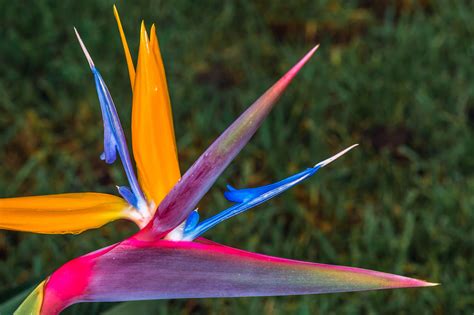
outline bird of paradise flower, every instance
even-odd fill
[[[136,71],[115,5],[114,11],[125,54],[133,96],[132,119],[132,145],[137,177],[114,103],[106,85],[76,30],[76,34],[94,77],[104,124],[104,151],[100,158],[110,164],[120,157],[130,186],[117,187],[121,197],[91,192],[0,199],[0,228],[41,233],[79,233],[85,230],[99,227],[113,220],[124,218],[134,221],[140,229],[136,234],[120,242],[69,261],[38,285],[17,310],[15,314],[57,314],[72,304],[82,302],[185,298],[255,296],[310,294],[430,286],[435,284],[415,279],[364,269],[297,261],[258,254],[232,248],[206,240],[200,236],[218,223],[267,201],[306,179],[356,146],[356,144],[311,167],[276,183],[260,187],[239,189],[228,186],[224,195],[233,205],[214,216],[200,222],[196,206],[223,171],[254,134],[288,85],[319,47],[314,47],[278,81],[259,98],[232,124],[222,133],[181,178],[178,160],[170,102],[164,68],[154,24],[148,37],[143,21],[141,26],[139,51]]]

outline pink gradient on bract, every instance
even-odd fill
[[[45,287],[44,298],[42,306],[41,314],[56,314],[58,313],[68,306],[74,304],[78,297],[82,296],[87,288],[91,279],[94,276],[92,270],[97,260],[98,259],[107,252],[113,249],[117,244],[115,244],[69,261],[53,273],[48,279]]]
[[[164,240],[152,241],[143,241],[132,237],[124,241],[68,262],[59,269],[49,278],[45,291],[42,314],[55,314],[73,303],[88,301],[117,301],[151,299],[222,297],[311,294],[427,286],[432,284],[419,280],[380,272],[356,268],[305,262],[268,256],[231,248],[201,238],[194,242],[176,242]]]
[[[145,242],[131,238],[126,242],[138,248],[162,247],[160,248],[185,248],[217,253],[242,259],[249,259],[262,262],[292,266],[307,267],[317,267],[328,270],[352,272],[362,274],[376,276],[381,276],[389,280],[396,281],[398,287],[416,287],[434,285],[434,283],[430,283],[422,280],[371,270],[345,266],[307,262],[266,255],[242,250],[223,245],[203,238],[199,238],[194,242],[177,242],[162,240],[151,242]]]

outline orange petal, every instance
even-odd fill
[[[79,233],[90,228],[97,228],[109,222],[122,218],[128,218],[132,219],[133,213],[129,204],[119,197],[107,194],[97,193],[71,193],[67,194],[62,194],[0,199],[0,229],[4,229],[48,234]]]
[[[133,91],[133,87],[135,79],[135,71],[132,59],[129,48],[123,29],[120,19],[118,11],[115,5],[113,7],[114,13],[119,31],[124,51],[128,69],[130,81],[132,89]]]
[[[168,90],[165,71],[159,46],[159,42],[156,33],[156,29],[154,24],[153,24],[150,31],[150,45],[153,55],[156,64],[158,68],[161,86],[162,91],[164,91],[167,106],[163,106],[163,110],[167,113],[168,125],[171,129],[172,141],[172,146],[174,147],[176,162],[178,166],[177,175],[177,179],[180,179],[180,174],[178,162],[177,157],[177,148],[175,139],[174,134],[175,136],[174,128],[172,112]]]
[[[132,125],[132,139],[134,156],[137,166],[140,183],[149,200],[157,206],[164,197],[180,178],[180,172],[179,168],[170,101],[164,69],[154,27],[152,27],[151,40],[149,40],[143,22],[141,26],[139,54],[133,94]]]

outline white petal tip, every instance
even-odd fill
[[[76,28],[74,26],[74,30],[77,38],[85,56],[88,62],[91,69],[91,70],[95,68],[94,62],[93,61],[90,55],[81,38]]]
[[[311,58],[318,49],[320,45],[318,44],[312,48],[307,54],[305,57],[307,59]]]
[[[343,150],[329,158],[316,164],[314,167],[324,167],[334,161],[348,152],[359,145],[360,144],[355,144]]]
[[[438,286],[442,284],[440,283],[435,283],[425,282],[425,286],[430,287],[434,286]]]

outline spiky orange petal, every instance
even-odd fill
[[[140,183],[149,200],[158,205],[164,197],[179,179],[180,175],[171,109],[164,68],[154,27],[153,26],[150,41],[142,21],[140,36],[140,46],[133,95],[132,122],[132,140],[134,157],[136,162]]]

